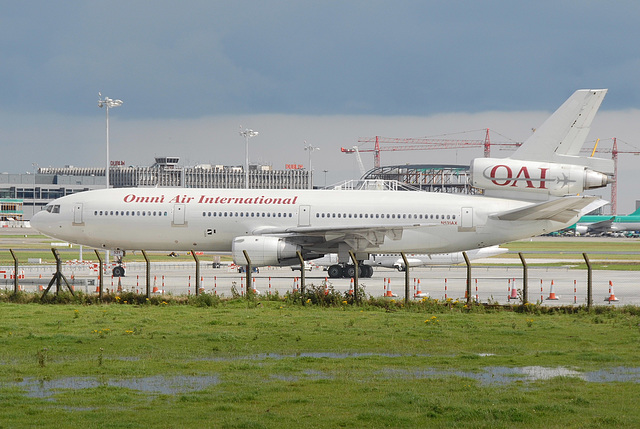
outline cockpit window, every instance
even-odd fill
[[[60,205],[47,205],[45,208],[46,211],[50,213],[60,213]]]

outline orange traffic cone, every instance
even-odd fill
[[[386,297],[397,297],[397,295],[392,292],[390,286],[390,277],[388,280],[387,286]]]
[[[428,297],[429,294],[421,291],[421,282],[419,278],[417,281],[417,290],[415,296],[415,297],[419,298],[423,298]]]
[[[618,300],[615,296],[612,283],[613,282],[609,281],[609,296],[605,298],[605,301],[612,302],[618,301]]]
[[[556,300],[560,299],[556,296],[554,289],[554,283],[552,279],[550,289],[550,293],[548,297],[547,296],[547,300]]]
[[[158,293],[159,290],[157,286],[154,286],[152,290],[152,293]]]
[[[121,278],[119,277],[118,276],[118,281],[117,290],[118,292],[122,292]]]
[[[517,290],[514,286],[513,288],[512,286],[510,295],[508,297],[509,300],[516,299],[518,298],[517,294]]]

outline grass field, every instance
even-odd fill
[[[385,306],[301,306],[281,301],[215,301],[213,307],[168,304],[150,305],[49,305],[0,303],[0,427],[218,427],[222,428],[343,427],[594,427],[640,427],[640,326],[638,308],[598,308],[569,315],[529,305],[524,312],[422,302],[407,308],[391,301]]]

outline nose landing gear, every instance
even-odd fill
[[[123,259],[125,255],[125,251],[114,251],[113,254],[117,265],[112,269],[112,273],[113,277],[125,277],[125,269],[123,265]]]

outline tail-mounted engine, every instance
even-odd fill
[[[473,186],[484,189],[486,195],[503,195],[507,193],[528,194],[534,199],[543,199],[549,196],[562,196],[581,193],[586,190],[603,187],[610,183],[610,176],[583,166],[576,165],[529,161],[509,159],[477,158],[471,163],[472,181]]]

